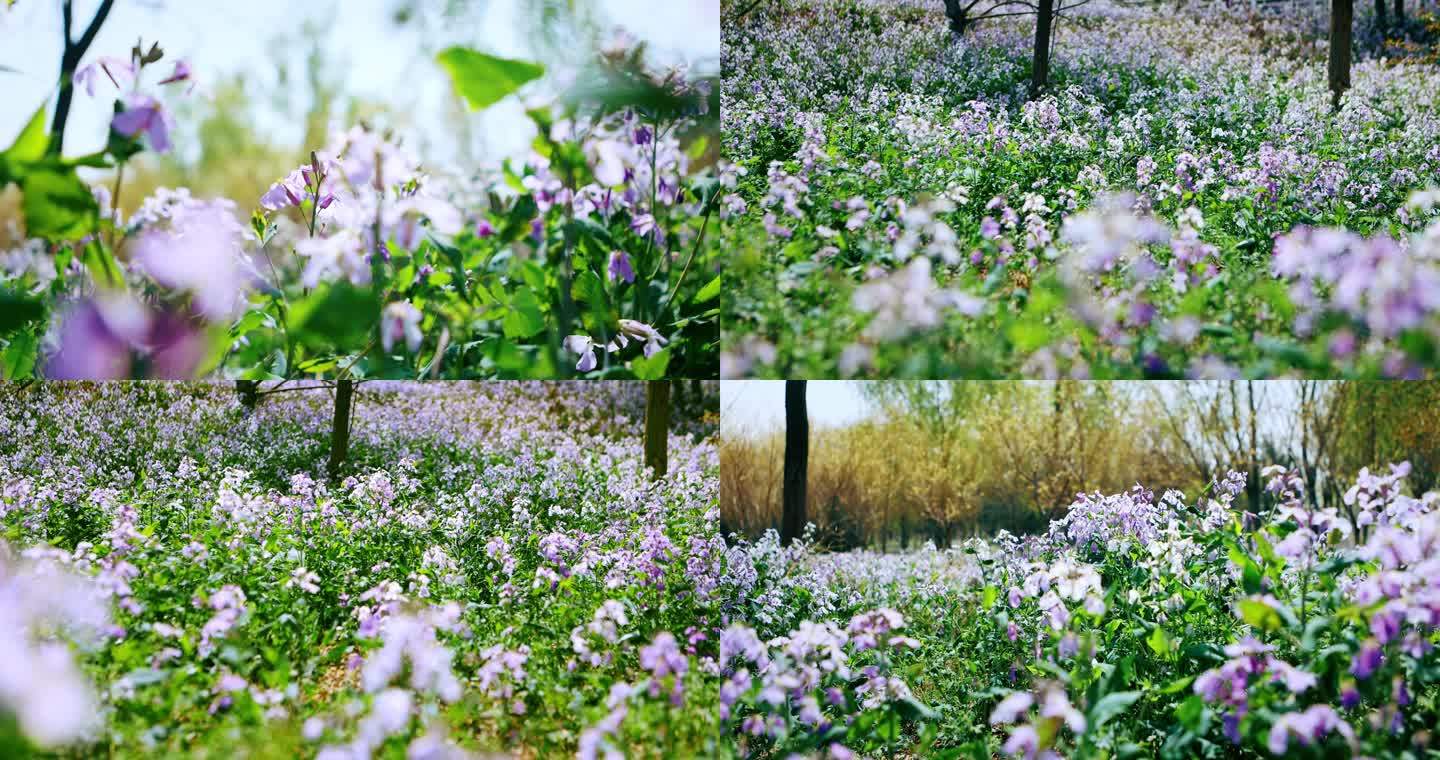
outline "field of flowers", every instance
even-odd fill
[[[1324,19],[1307,12],[1250,14],[1248,3],[1084,3],[1064,13],[1055,26],[1050,85],[1034,98],[1028,92],[1034,17],[989,19],[953,36],[940,2],[889,0],[788,0],[733,6],[722,31],[725,151],[736,166],[723,173],[726,250],[735,251],[727,269],[722,373],[727,377],[944,376],[1115,377],[1410,376],[1440,365],[1440,192],[1440,75],[1428,60],[1383,56],[1369,3],[1358,3],[1353,86],[1333,112],[1326,79]],[[1424,50],[1438,28],[1433,8],[1421,3],[1392,35]]]
[[[644,392],[640,383],[381,384],[358,390],[349,470],[343,479],[326,480],[324,460],[330,422],[328,396],[322,388],[273,396],[248,412],[227,384],[48,384],[0,386],[0,747],[5,758],[47,748],[78,756],[443,758],[498,751],[527,756],[682,757],[714,753],[719,700],[716,660],[721,560],[713,419],[678,419],[671,429],[668,474],[653,480],[640,455]]]
[[[727,614],[733,622],[720,639],[721,719],[729,741],[761,756],[782,757],[792,751],[828,756],[1041,757],[1419,757],[1434,753],[1434,728],[1440,717],[1440,492],[1411,497],[1404,486],[1408,464],[1377,473],[1362,471],[1339,505],[1315,506],[1298,473],[1271,466],[1263,474],[1267,496],[1260,515],[1239,507],[1246,476],[1233,471],[1199,495],[1151,492],[1138,485],[1125,493],[1081,495],[1045,533],[1021,539],[1005,533],[958,549],[891,554],[818,552],[802,542],[782,549],[773,532],[756,542],[737,542],[726,561]]]
[[[199,198],[185,188],[161,188],[135,208],[117,208],[128,164],[173,150],[174,108],[204,75],[183,59],[170,63],[161,47],[137,45],[133,50],[91,55],[62,78],[61,97],[112,99],[116,107],[105,149],[86,156],[63,155],[63,106],[51,126],[45,102],[0,157],[0,377],[79,379],[242,377],[257,380],[322,376],[405,378],[713,378],[718,374],[719,248],[715,233],[717,96],[709,80],[682,69],[651,70],[640,47],[611,49],[560,98],[527,104],[538,134],[528,157],[480,166],[437,165],[418,156],[403,136],[365,122],[337,130],[326,144],[305,146],[309,158],[256,199]],[[448,73],[458,95],[471,109],[486,108],[546,74],[543,66],[450,47],[432,64]]]

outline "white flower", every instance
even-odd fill
[[[41,748],[54,748],[88,737],[98,726],[99,709],[89,683],[74,662],[68,644],[47,638],[63,631],[82,644],[94,643],[108,621],[107,607],[98,586],[48,559],[10,564],[8,546],[0,540],[0,619],[6,622],[0,629],[0,711],[12,714],[21,734]]]
[[[953,290],[944,290],[937,287],[931,276],[932,267],[929,259],[923,257],[915,259],[905,268],[862,284],[854,293],[852,303],[858,311],[876,314],[865,330],[866,337],[883,341],[902,338],[914,331],[937,327],[943,319],[947,310],[954,309],[968,316],[977,316],[984,308],[985,300]]]
[[[397,301],[387,305],[382,312],[381,331],[381,340],[384,351],[389,352],[397,341],[403,337],[408,350],[413,353],[420,347],[423,337],[420,327],[422,313],[408,301]]]
[[[327,237],[304,238],[295,244],[295,252],[308,260],[301,275],[301,284],[308,288],[315,288],[323,281],[330,281],[343,276],[355,285],[364,285],[370,281],[371,274],[368,260],[364,253],[364,243],[356,231],[347,228]]]
[[[597,182],[605,186],[615,186],[624,182],[627,165],[628,153],[627,147],[618,140],[596,140],[589,144],[595,155],[595,161],[593,172]]]
[[[1013,692],[1001,701],[994,709],[989,719],[990,724],[1007,724],[1016,722],[1033,704],[1034,700],[1031,694],[1027,692]]]
[[[590,336],[579,334],[566,336],[563,342],[564,347],[568,350],[580,355],[580,359],[576,366],[577,370],[584,372],[592,371],[598,363],[595,351],[596,344]],[[613,342],[607,349],[613,351],[617,348]]]
[[[297,587],[308,593],[317,593],[319,589],[318,583],[319,579],[318,575],[304,567],[299,567],[292,571],[290,579],[285,584],[285,588]]]
[[[620,332],[617,336],[616,340],[622,348],[627,345],[626,336],[639,340],[645,341],[644,354],[648,359],[660,350],[662,346],[668,342],[654,327],[635,320],[625,319],[619,319]]]

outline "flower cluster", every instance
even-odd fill
[[[665,746],[680,754],[701,754],[718,727],[717,628],[721,566],[711,556],[718,527],[715,426],[677,403],[668,475],[657,481],[643,462],[644,387],[637,383],[378,384],[358,390],[346,470],[332,475],[327,465],[334,402],[322,384],[286,384],[297,392],[265,396],[251,409],[231,384],[41,384],[27,391],[26,405],[0,404],[0,526],[9,541],[0,552],[0,613],[7,622],[0,671],[0,710],[34,746],[86,753],[98,740],[144,754],[157,738],[154,715],[176,715],[189,728],[165,739],[177,754],[202,753],[224,746],[339,759],[388,755],[445,756],[547,745],[563,755],[602,739],[612,747]]]

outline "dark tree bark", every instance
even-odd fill
[[[1332,0],[1329,41],[1329,86],[1332,93],[1332,106],[1335,110],[1339,109],[1342,96],[1351,85],[1350,72],[1352,53],[1353,19],[1353,0]]]
[[[1037,97],[1048,84],[1051,35],[1054,16],[1055,0],[1039,0],[1035,31],[1032,76],[1030,91],[1031,97]]]
[[[783,489],[781,539],[783,544],[788,545],[803,535],[806,522],[806,491],[808,472],[808,415],[806,403],[806,381],[800,380],[786,381],[785,393],[786,435],[783,475]]]
[[[63,48],[59,83],[60,87],[56,108],[52,118],[49,151],[52,155],[60,155],[63,148],[64,133],[74,95],[73,76],[94,40],[112,7],[114,0],[104,0],[79,40],[72,39],[73,9],[71,0],[65,0],[62,5]]]
[[[647,381],[646,390],[645,438],[644,448],[646,465],[651,468],[655,479],[663,478],[668,470],[668,435],[670,412],[670,382],[663,380]]]
[[[247,413],[253,412],[257,405],[259,398],[259,382],[254,380],[245,380],[236,380],[236,389],[240,399],[240,403]]]
[[[350,439],[350,424],[355,381],[347,378],[336,381],[330,452],[327,471],[331,480],[339,478],[340,471],[347,459]]]
[[[1394,0],[1394,13],[1396,25],[1401,27],[1405,22],[1405,17],[1404,0]]]
[[[1378,28],[1384,29],[1388,25],[1387,20],[1387,5],[1386,0],[1375,0],[1375,11]],[[1401,0],[1396,0],[1397,3]]]
[[[1254,391],[1254,381],[1247,381],[1247,386],[1249,437],[1248,457],[1249,463],[1249,470],[1247,480],[1247,488],[1250,510],[1254,514],[1260,514],[1262,488],[1260,482],[1260,465],[1258,459],[1258,428],[1257,409]]]
[[[945,5],[946,15],[949,21],[949,27],[952,32],[957,35],[961,35],[965,32],[967,24],[967,18],[964,9],[961,4],[961,0],[945,0]]]

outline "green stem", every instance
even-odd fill
[[[713,198],[712,202],[707,204],[700,231],[680,274],[662,306],[657,310],[656,319],[656,325],[661,323],[666,310],[673,304],[673,300],[685,278],[692,263],[700,247],[703,243],[708,226],[708,221],[713,211]]]

